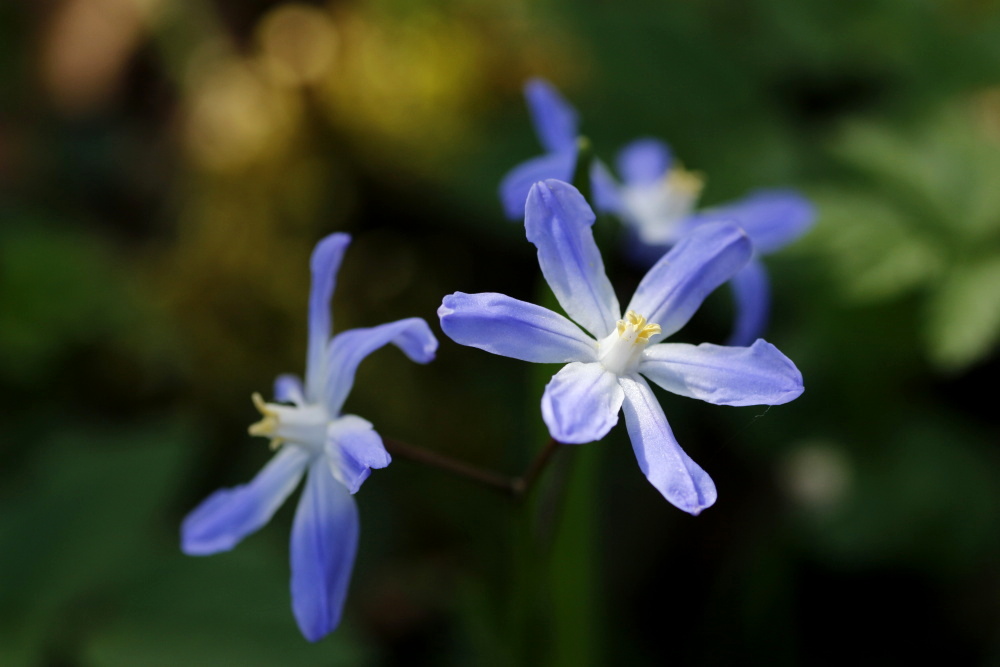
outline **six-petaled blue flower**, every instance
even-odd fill
[[[606,188],[602,190],[601,209],[616,213],[632,231],[631,254],[642,262],[650,265],[687,234],[701,224],[722,219],[729,220],[741,226],[753,242],[754,256],[731,280],[737,306],[736,321],[730,343],[744,346],[763,333],[769,316],[770,294],[767,274],[758,257],[786,246],[807,230],[814,220],[815,212],[810,202],[797,193],[785,190],[763,190],[737,201],[697,213],[695,207],[702,188],[702,178],[676,165],[668,145],[656,139],[639,139],[620,151],[616,163],[622,182],[617,188],[617,197]]]
[[[772,345],[760,339],[747,348],[660,342],[686,324],[708,294],[732,277],[750,260],[753,250],[747,234],[735,225],[711,222],[697,226],[650,269],[622,315],[593,236],[594,213],[580,193],[568,183],[550,180],[532,185],[525,207],[526,238],[536,246],[542,273],[569,319],[548,309],[496,293],[447,295],[438,311],[443,331],[456,342],[497,354],[532,362],[566,364],[547,385],[542,400],[542,415],[552,437],[563,443],[576,444],[599,440],[617,423],[619,411],[624,409],[627,428],[640,468],[652,484],[674,505],[695,515],[715,502],[717,492],[711,479],[679,446],[645,377],[668,391],[722,405],[778,405],[796,398],[803,390],[801,375],[793,363]]]
[[[387,466],[391,460],[372,424],[358,416],[340,414],[361,361],[371,353],[391,342],[415,362],[431,362],[438,344],[425,321],[415,317],[370,328],[345,331],[331,338],[330,302],[342,257],[350,239],[346,234],[332,234],[318,244],[312,256],[312,285],[309,304],[309,333],[305,384],[291,374],[278,377],[274,388],[276,403],[265,403],[257,393],[252,397],[263,418],[249,428],[251,434],[270,438],[278,452],[249,484],[215,492],[185,518],[182,528],[182,550],[189,555],[207,555],[231,549],[246,536],[264,525],[296,487],[304,474],[307,480],[294,519],[290,546],[292,607],[304,637],[315,642],[338,627],[357,549],[359,529],[357,507],[352,497],[373,469]]]

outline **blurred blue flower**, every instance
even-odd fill
[[[601,205],[602,210],[616,213],[630,229],[630,255],[648,266],[661,257],[667,250],[700,224],[726,219],[741,226],[753,242],[754,255],[744,268],[733,277],[732,284],[737,307],[736,322],[729,344],[747,345],[763,333],[769,316],[770,292],[767,274],[758,257],[782,248],[803,234],[811,225],[815,217],[814,206],[800,194],[786,190],[763,190],[737,201],[700,212],[694,210],[703,185],[699,176],[675,164],[669,147],[659,140],[646,138],[635,141],[620,151],[616,165],[623,182],[615,188],[618,196],[608,193],[605,187]]]
[[[668,391],[722,405],[778,405],[796,398],[803,390],[801,375],[793,363],[772,345],[760,339],[747,348],[659,342],[685,325],[709,293],[736,274],[752,256],[751,242],[742,230],[728,223],[701,224],[656,262],[640,283],[623,317],[591,230],[596,217],[581,194],[568,183],[550,180],[533,185],[527,198],[525,220],[527,238],[536,246],[543,275],[571,320],[548,309],[495,293],[472,294],[456,293],[446,297],[438,311],[443,331],[456,342],[529,362],[566,364],[547,385],[542,400],[542,415],[552,437],[561,443],[576,444],[599,440],[617,423],[619,410],[624,409],[627,429],[641,470],[667,500],[694,515],[715,502],[717,492],[711,478],[681,450],[656,399],[643,375]]]
[[[359,527],[357,508],[352,496],[374,468],[384,468],[391,460],[372,424],[358,416],[340,413],[352,386],[358,364],[371,353],[391,342],[412,360],[423,364],[432,360],[438,344],[425,320],[415,317],[370,328],[349,330],[331,338],[330,301],[339,267],[350,238],[347,234],[331,234],[318,244],[311,259],[312,281],[309,305],[309,336],[305,386],[295,375],[278,376],[274,388],[276,403],[265,403],[258,393],[252,397],[263,418],[249,428],[250,434],[271,438],[271,448],[279,451],[249,484],[216,491],[186,517],[182,526],[182,550],[189,555],[206,555],[229,550],[268,521],[305,475],[306,483],[295,514],[290,546],[292,608],[302,634],[310,641],[317,641],[338,627],[356,553]]]
[[[546,153],[521,163],[508,172],[501,181],[499,193],[506,216],[512,220],[520,220],[524,218],[527,194],[535,182],[552,179],[572,182],[578,154],[578,113],[548,81],[537,78],[525,82],[524,93],[536,134]],[[591,167],[591,185],[598,208],[602,209],[605,198],[615,196],[615,184],[606,166],[595,160]]]

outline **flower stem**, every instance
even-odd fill
[[[527,496],[561,444],[552,437],[536,456],[522,475],[515,477],[510,477],[416,446],[395,439],[383,438],[384,445],[389,454],[434,467],[485,485],[517,500],[521,500]]]
[[[541,451],[537,454],[525,472],[521,476],[511,480],[511,491],[514,496],[519,499],[527,495],[560,446],[559,442],[550,437],[548,441]]]

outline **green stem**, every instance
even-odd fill
[[[549,555],[547,573],[551,592],[550,611],[551,653],[546,663],[555,667],[594,667],[604,664],[604,644],[599,611],[603,606],[600,599],[599,528],[599,504],[596,491],[604,448],[599,442],[573,449],[572,474],[568,476],[559,522]]]

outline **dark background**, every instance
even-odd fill
[[[986,0],[794,0],[625,2],[440,0],[309,3],[220,0],[50,0],[0,5],[0,664],[71,667],[131,665],[681,665],[1000,664],[1000,454],[996,412],[1000,319],[1000,6]],[[420,315],[439,333],[435,309],[448,292],[497,291],[537,303],[548,298],[523,227],[503,221],[495,187],[508,168],[540,152],[519,92],[525,78],[551,79],[577,107],[597,155],[607,160],[635,136],[660,136],[707,181],[703,204],[723,203],[758,187],[797,187],[816,201],[820,218],[809,235],[768,260],[775,294],[771,340],[801,368],[807,391],[793,403],[771,409],[718,407],[658,392],[679,441],[719,485],[719,502],[696,519],[671,507],[641,476],[622,426],[600,443],[562,450],[530,501],[519,505],[472,483],[402,459],[374,474],[359,494],[361,543],[343,625],[316,646],[301,638],[289,608],[287,544],[294,502],[231,553],[196,559],[179,553],[179,522],[208,492],[248,480],[270,456],[264,441],[247,436],[253,391],[269,392],[275,374],[304,370],[309,253],[318,238],[337,230],[353,234],[333,305],[337,330]],[[370,420],[382,434],[511,474],[521,471],[546,438],[538,407],[543,385],[556,369],[494,357],[442,337],[437,361],[424,368],[387,349],[365,361],[346,409]],[[732,321],[730,297],[722,288],[677,339],[721,343]],[[626,300],[640,276],[618,253],[616,221],[603,220],[598,235],[619,296]]]

